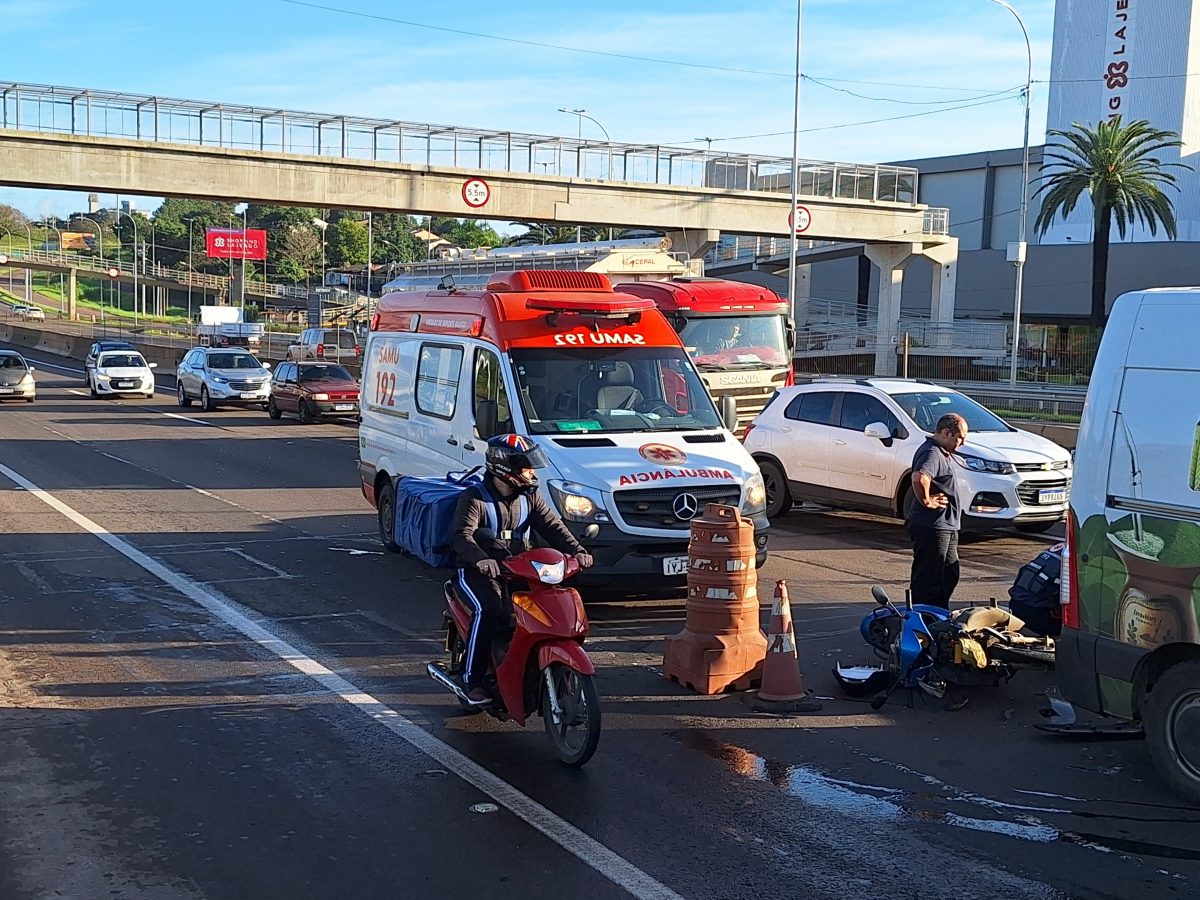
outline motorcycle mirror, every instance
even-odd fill
[[[878,604],[882,606],[887,606],[891,604],[890,598],[882,587],[878,586],[873,586],[871,590],[872,595]]]
[[[600,529],[598,525],[593,523],[586,527],[583,532],[583,537],[589,540],[594,539],[600,533]]]

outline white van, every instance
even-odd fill
[[[1200,561],[1200,288],[1148,290],[1119,297],[1104,333],[1089,387],[1076,450],[1076,470],[1062,571],[1063,631],[1057,647],[1057,677],[1067,699],[1093,711],[1143,722],[1156,766],[1175,792],[1200,803],[1200,628],[1198,624]]]
[[[711,501],[736,506],[755,521],[759,564],[766,559],[765,491],[758,466],[725,425],[736,422],[736,408],[729,402],[719,415],[672,327],[650,300],[614,293],[605,275],[587,272],[527,270],[495,273],[484,291],[439,290],[390,293],[380,300],[364,353],[359,441],[362,492],[377,509],[381,541],[393,551],[394,481],[403,475],[434,476],[482,465],[487,438],[512,431],[532,436],[551,464],[540,476],[545,498],[578,536],[593,523],[600,528],[598,537],[584,541],[597,560],[587,579],[628,583],[630,594],[685,582],[690,521]]]

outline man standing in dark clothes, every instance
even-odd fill
[[[959,579],[958,537],[961,526],[961,502],[957,492],[953,454],[965,442],[968,432],[967,422],[959,414],[947,414],[939,419],[934,433],[926,439],[913,457],[912,472],[913,502],[907,511],[906,526],[914,547],[910,586],[914,602],[940,606],[948,609],[951,597]]]

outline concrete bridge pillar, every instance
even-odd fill
[[[958,255],[958,240],[952,237],[947,243],[925,248],[922,253],[933,262],[933,266],[930,318],[935,323],[952,323],[955,316],[955,301]]]
[[[795,327],[800,328],[806,326],[809,307],[809,302],[811,298],[811,265],[796,265],[795,295],[791,305],[795,319]]]
[[[910,244],[867,244],[863,253],[879,270],[877,335],[874,372],[875,376],[895,376],[897,371],[896,340],[898,336],[904,269],[914,252],[919,252],[921,248]]]
[[[78,283],[77,276],[79,271],[75,268],[69,268],[67,274],[66,287],[65,291],[66,297],[67,317],[69,321],[78,321],[77,297]]]

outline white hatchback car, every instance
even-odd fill
[[[969,424],[969,439],[956,454],[958,491],[963,503],[963,527],[979,531],[1007,525],[1034,532],[1046,531],[1066,516],[1073,467],[1070,452],[1051,441],[1011,426],[965,395],[929,382],[878,378],[849,379],[817,378],[781,389],[748,429],[743,442],[761,468],[767,490],[769,519],[783,515],[795,501],[808,500],[903,517],[911,498],[911,463],[914,453],[944,414],[959,413]]]
[[[157,363],[148,363],[139,352],[132,350],[118,350],[99,353],[95,365],[87,370],[91,396],[95,398],[117,395],[142,395],[152,399],[155,389],[155,382],[152,370],[157,367]]]

